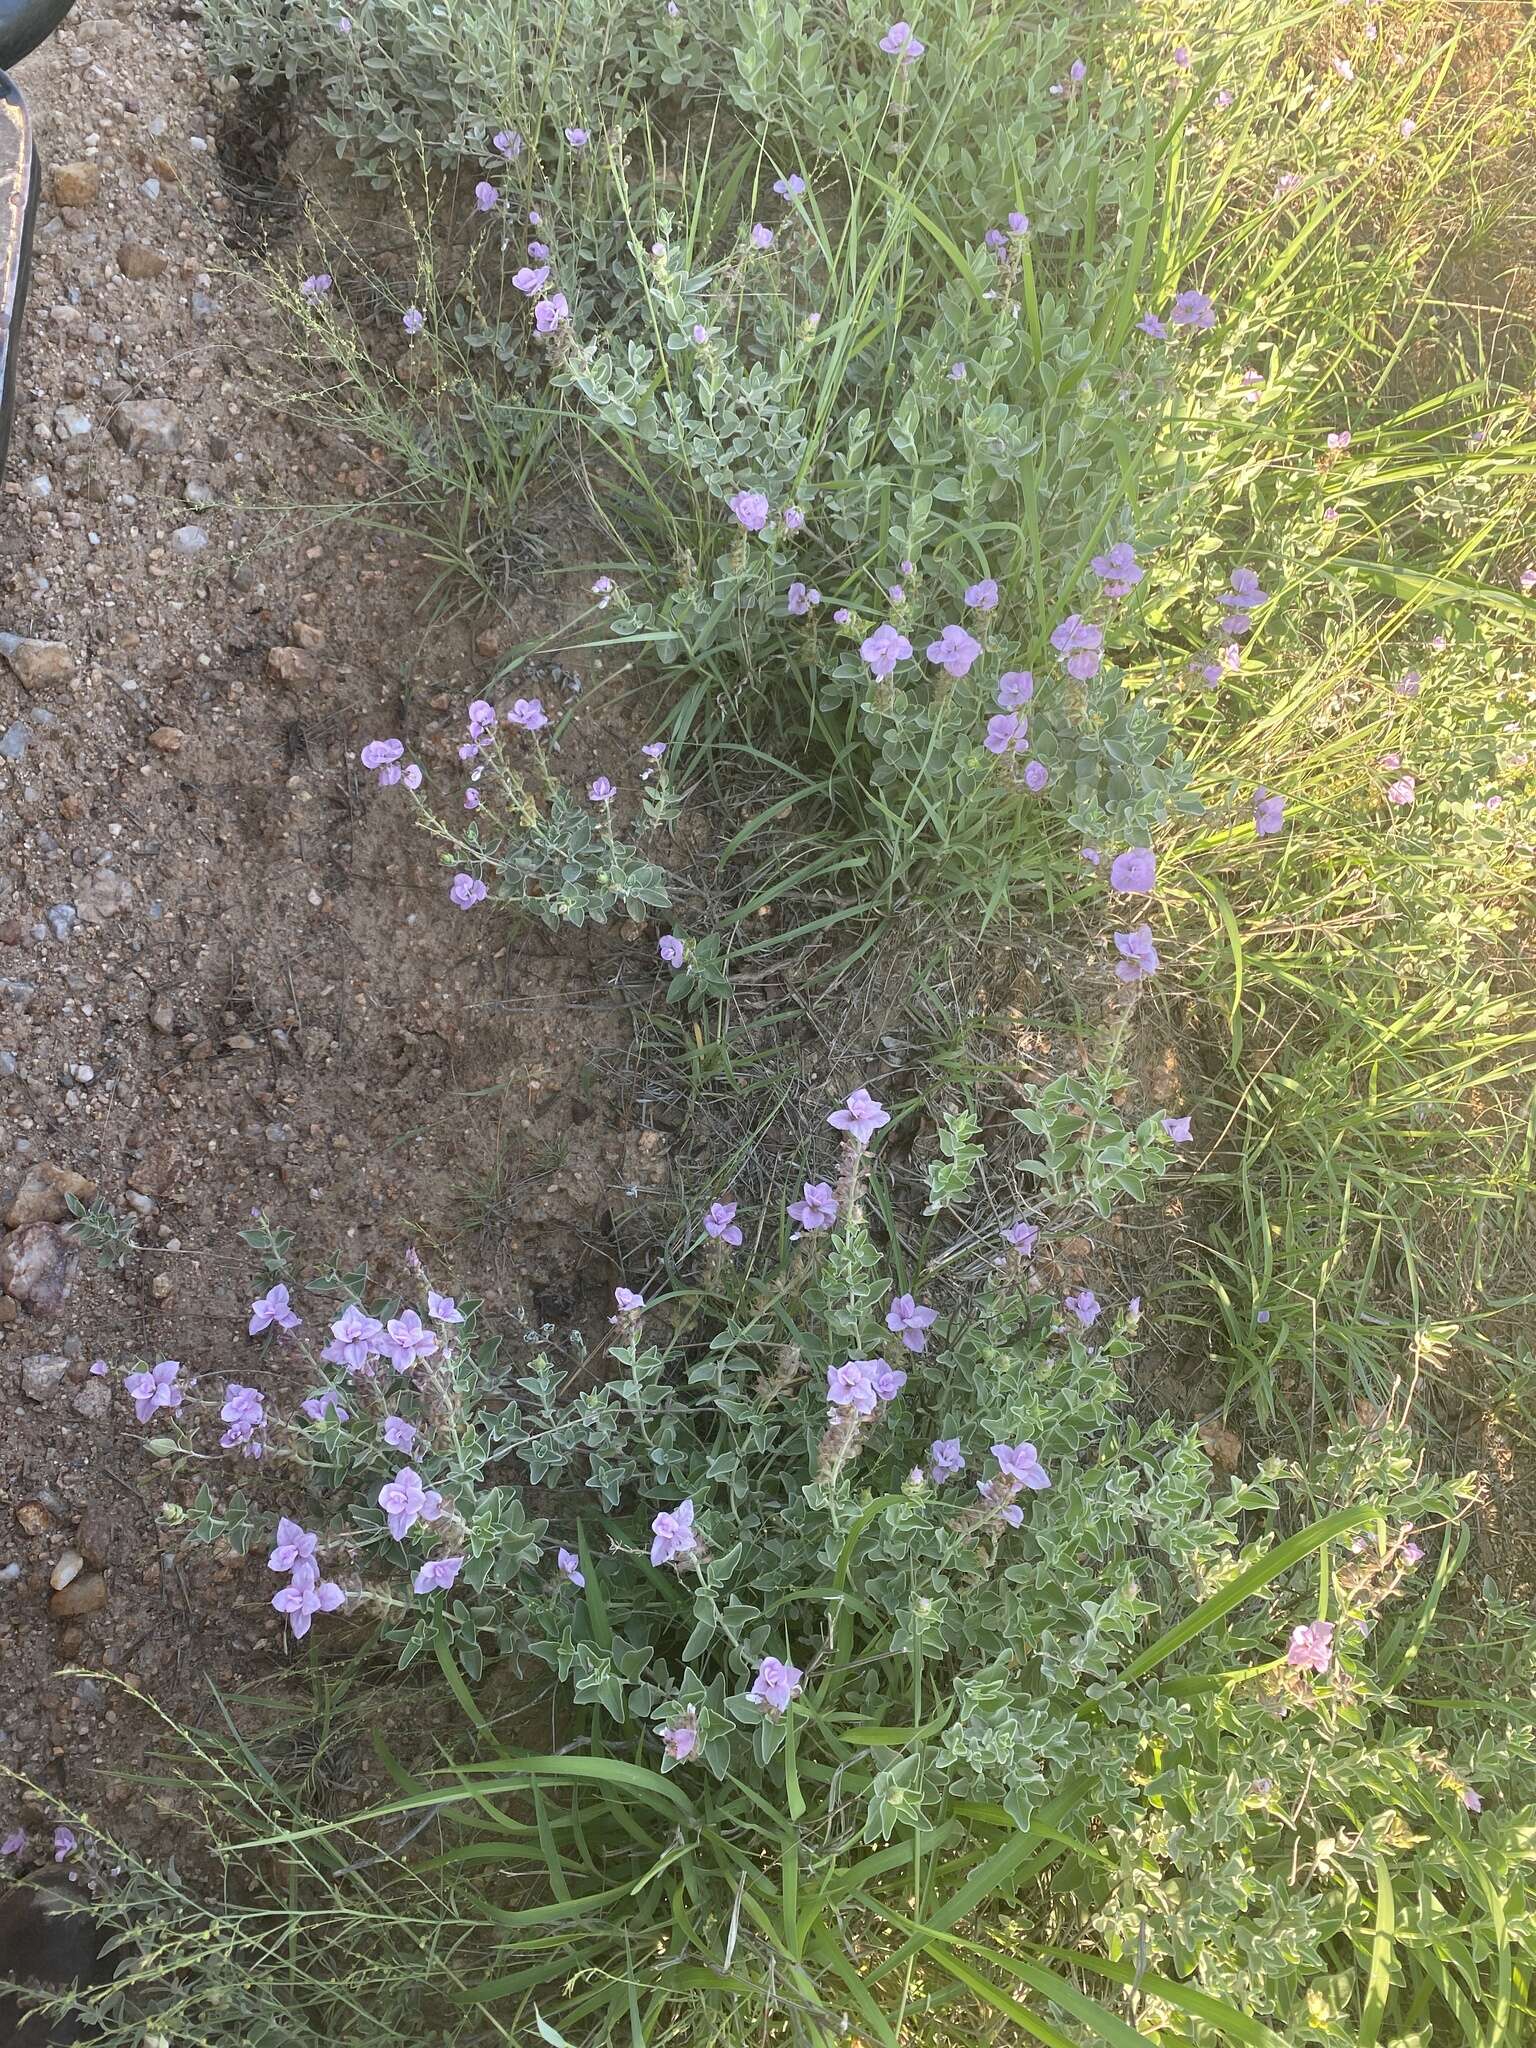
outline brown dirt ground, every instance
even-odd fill
[[[312,1261],[368,1262],[387,1285],[407,1244],[420,1245],[438,1279],[540,1320],[579,1321],[614,1278],[607,1211],[632,1162],[593,1061],[628,1038],[609,964],[620,934],[560,938],[506,926],[496,947],[449,906],[425,845],[355,763],[361,741],[394,729],[428,765],[451,760],[465,700],[494,690],[479,620],[443,626],[423,608],[430,567],[355,525],[307,531],[270,509],[356,492],[357,454],[272,412],[264,361],[282,338],[230,239],[198,28],[176,8],[83,0],[58,35],[19,68],[47,163],[99,166],[99,196],[66,210],[45,183],[0,538],[0,629],[67,645],[70,679],[28,691],[0,660],[0,734],[19,732],[20,759],[0,759],[0,1138],[0,1209],[39,1161],[84,1174],[140,1242],[119,1272],[86,1257],[63,1313],[40,1320],[0,1300],[0,1767],[24,1774],[152,1853],[158,1822],[113,1774],[144,1762],[145,1729],[130,1703],[61,1669],[77,1662],[139,1682],[184,1716],[206,1711],[208,1679],[228,1685],[284,1654],[261,1568],[180,1558],[157,1522],[162,1500],[195,1490],[146,1461],[119,1376],[133,1361],[170,1357],[209,1377],[261,1378],[243,1329],[257,1266],[235,1235],[258,1203]],[[106,1606],[74,1622],[49,1616],[49,1573],[85,1518],[105,1560]],[[129,455],[113,433],[126,403],[160,398],[176,417],[177,447],[160,457]],[[125,909],[55,936],[48,911],[75,904],[101,869],[126,882]],[[560,591],[513,591],[497,629],[510,644],[561,618]],[[21,1395],[22,1363],[39,1353],[68,1357],[67,1376],[43,1401]],[[20,1813],[39,1842],[53,1814],[0,1781],[0,1836]],[[302,643],[312,672],[293,689],[271,678],[268,650]],[[170,536],[191,523],[208,534],[201,552],[180,554]],[[123,273],[125,239],[148,250],[141,279]],[[73,405],[91,426],[71,439],[58,411]]]

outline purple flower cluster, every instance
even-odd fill
[[[343,1606],[346,1595],[337,1583],[321,1579],[318,1558],[319,1537],[285,1516],[278,1521],[276,1543],[267,1560],[270,1571],[289,1575],[289,1584],[275,1593],[270,1604],[279,1613],[286,1616],[295,1639],[302,1639],[310,1630],[313,1614],[333,1612]]]
[[[882,1358],[848,1360],[843,1365],[827,1368],[827,1398],[830,1409],[850,1411],[861,1418],[871,1417],[879,1407],[894,1400],[906,1383],[907,1375],[903,1370],[893,1368]]]
[[[978,1482],[978,1492],[986,1506],[1004,1523],[1013,1528],[1023,1525],[1023,1513],[1017,1498],[1022,1490],[1038,1491],[1048,1489],[1052,1483],[1041,1462],[1034,1443],[1022,1442],[1017,1445],[995,1444],[990,1448],[999,1468],[997,1477]]]
[[[222,1448],[240,1448],[244,1456],[257,1459],[265,1453],[267,1421],[264,1396],[256,1389],[239,1383],[231,1382],[226,1384],[225,1399],[220,1410],[220,1419],[228,1425],[219,1441]]]

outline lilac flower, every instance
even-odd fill
[[[1352,438],[1350,431],[1346,429],[1341,431],[1329,432],[1326,437],[1326,445],[1329,450],[1335,452],[1343,452],[1349,448]]]
[[[1001,251],[1006,247],[1007,239],[1002,230],[995,227],[991,227],[986,230],[983,240],[986,246],[995,252]]]
[[[860,654],[876,679],[882,679],[891,675],[898,664],[912,656],[912,645],[892,624],[884,623],[861,643]]]
[[[805,616],[822,601],[820,592],[800,581],[790,583],[787,596],[787,613],[792,616]]]
[[[581,1568],[578,1554],[561,1546],[557,1551],[557,1569],[578,1591],[586,1587],[586,1578]]]
[[[300,1411],[307,1419],[319,1423],[332,1416],[340,1423],[346,1423],[351,1417],[334,1389],[325,1389],[316,1395],[308,1397],[300,1403]]]
[[[428,1302],[428,1312],[431,1319],[442,1324],[463,1324],[466,1318],[458,1309],[454,1298],[429,1289],[427,1298]]]
[[[831,1113],[827,1119],[829,1125],[852,1136],[859,1147],[867,1146],[875,1131],[887,1125],[892,1119],[880,1103],[871,1097],[865,1088],[859,1087],[850,1094],[842,1108]]]
[[[1002,1234],[1008,1244],[1026,1258],[1032,1256],[1038,1239],[1040,1226],[1020,1219],[1005,1228]]]
[[[962,360],[957,360],[952,364],[948,373],[949,380],[956,383],[962,383],[968,380],[968,371],[966,363]]]
[[[985,612],[995,609],[999,600],[998,585],[994,579],[984,578],[964,590],[964,602],[968,607]]]
[[[547,336],[552,333],[569,319],[569,306],[565,294],[557,291],[549,297],[537,301],[534,310],[535,330],[541,335]]]
[[[1136,324],[1139,330],[1154,339],[1163,340],[1167,338],[1167,329],[1163,322],[1155,313],[1148,310]]]
[[[549,277],[549,264],[543,264],[536,268],[521,267],[512,276],[511,283],[516,290],[530,297],[540,290]]]
[[[807,191],[807,183],[803,176],[797,173],[792,173],[774,181],[772,188],[777,195],[788,200],[799,196]]]
[[[528,254],[535,263],[546,262],[550,256],[550,249],[540,241],[530,241],[528,245]]]
[[[1283,828],[1286,800],[1283,795],[1271,795],[1261,786],[1254,791],[1253,810],[1256,835],[1262,837],[1278,834]]]
[[[959,1439],[942,1439],[931,1442],[929,1449],[929,1475],[934,1485],[942,1485],[965,1470],[966,1462]]]
[[[1422,1561],[1425,1553],[1421,1545],[1413,1541],[1406,1541],[1401,1545],[1400,1555],[1405,1565],[1413,1567]]]
[[[1335,1624],[1324,1619],[1296,1626],[1291,1633],[1285,1662],[1294,1668],[1311,1670],[1320,1676],[1327,1674],[1331,1661]]]
[[[25,1829],[17,1828],[0,1840],[0,1858],[16,1858],[25,1852],[28,1839]]]
[[[908,1375],[904,1370],[891,1367],[882,1357],[865,1362],[869,1370],[871,1384],[879,1401],[887,1403],[895,1399],[907,1382]]]
[[[1199,290],[1186,290],[1176,295],[1169,318],[1173,327],[1194,330],[1207,330],[1215,325],[1215,312],[1211,300]]]
[[[576,149],[584,148],[589,139],[588,131],[581,127],[573,125],[566,127],[564,131],[566,139],[571,148]]]
[[[174,1411],[182,1404],[182,1391],[175,1383],[180,1368],[178,1361],[162,1360],[149,1369],[128,1375],[124,1383],[125,1390],[134,1402],[136,1420],[141,1424],[148,1423],[155,1412],[162,1408]]]
[[[620,1315],[637,1314],[644,1310],[646,1304],[642,1294],[623,1286],[617,1286],[614,1290],[615,1302]]]
[[[926,651],[928,660],[940,667],[953,678],[960,679],[967,674],[982,651],[980,644],[960,625],[947,625],[938,640],[930,643]]]
[[[292,1633],[296,1639],[301,1639],[310,1631],[312,1616],[318,1612],[331,1612],[343,1606],[346,1597],[341,1587],[333,1582],[317,1582],[311,1575],[297,1578],[273,1596],[270,1604],[277,1611],[288,1616]]]
[[[97,1359],[89,1366],[88,1371],[91,1376],[102,1377],[107,1376],[109,1372],[109,1367],[105,1359]]]
[[[268,1568],[274,1572],[293,1573],[301,1566],[315,1567],[319,1538],[316,1533],[305,1531],[300,1524],[286,1517],[279,1517],[275,1546],[269,1554]]]
[[[695,1709],[690,1708],[679,1721],[660,1732],[666,1758],[670,1763],[685,1763],[696,1752],[700,1738]]]
[[[1150,893],[1155,885],[1156,871],[1155,856],[1149,848],[1141,847],[1127,850],[1116,857],[1112,863],[1110,873],[1110,888],[1117,893],[1129,895]]]
[[[1016,1500],[1014,1490],[1005,1482],[1000,1480],[978,1481],[977,1491],[984,1503],[998,1515],[1010,1527],[1017,1528],[1023,1525],[1023,1513]]]
[[[482,180],[474,188],[475,210],[479,212],[489,212],[497,206],[500,196],[496,187],[488,181]]]
[[[417,1439],[417,1430],[405,1417],[392,1414],[385,1417],[381,1432],[384,1444],[408,1457],[413,1454]]]
[[[660,1566],[697,1553],[698,1543],[694,1525],[694,1504],[691,1498],[683,1500],[675,1511],[657,1513],[652,1523],[653,1542],[650,1553],[652,1566]]]
[[[654,763],[660,762],[667,752],[668,743],[660,741],[652,741],[642,746],[640,750],[643,756],[648,760]]]
[[[1395,807],[1406,808],[1412,804],[1416,790],[1416,778],[1409,772],[1398,777],[1387,785],[1385,792],[1387,802]]]
[[[1102,660],[1103,628],[1084,621],[1078,614],[1071,614],[1051,633],[1051,646],[1062,656],[1068,674],[1078,680],[1087,680],[1097,672]]]
[[[839,607],[833,611],[833,622],[839,625],[846,625],[851,620],[852,614],[848,607]]]
[[[420,1475],[409,1465],[398,1470],[394,1480],[385,1483],[377,1495],[378,1505],[385,1510],[390,1536],[400,1541],[418,1521],[428,1523],[437,1519],[441,1512],[442,1500],[440,1493],[425,1488]]]
[[[399,780],[398,762],[404,754],[404,743],[394,737],[367,743],[359,753],[360,766],[371,772],[377,769],[379,787],[385,787]]]
[[[1180,44],[1173,50],[1173,62],[1176,68],[1187,71],[1191,62],[1190,51],[1186,45]]]
[[[706,1235],[733,1247],[738,1247],[743,1243],[742,1231],[734,1221],[738,1205],[733,1202],[715,1201],[710,1207],[703,1220],[703,1229]]]
[[[772,247],[774,236],[773,231],[761,223],[755,223],[750,232],[750,240],[753,247],[760,251],[765,251]]]
[[[618,793],[616,787],[607,775],[600,774],[589,784],[587,794],[590,802],[602,804],[610,803]]]
[[[1113,544],[1105,553],[1092,558],[1091,569],[1102,581],[1105,595],[1113,600],[1127,596],[1131,589],[1143,580],[1145,572],[1136,559],[1133,545],[1125,540]]]
[[[806,1231],[815,1231],[832,1227],[837,1220],[839,1205],[834,1190],[829,1184],[805,1182],[803,1186],[802,1200],[787,1204],[787,1214]]]
[[[407,1309],[399,1316],[389,1321],[386,1327],[387,1353],[397,1373],[408,1372],[419,1360],[432,1356],[439,1348],[439,1339],[424,1327],[417,1310]]]
[[[708,338],[708,329],[701,323],[694,323],[690,334],[693,342],[696,346],[703,346]]]
[[[485,882],[464,872],[460,872],[455,875],[449,891],[452,902],[461,909],[473,908],[486,898],[488,891]]]
[[[1034,679],[1029,671],[1007,671],[999,677],[996,694],[996,702],[1003,711],[1016,711],[1031,702],[1034,692]]]
[[[892,1332],[900,1335],[905,1348],[914,1352],[922,1352],[926,1344],[926,1332],[938,1318],[938,1310],[917,1303],[911,1293],[898,1295],[891,1304],[886,1317],[886,1327]]]
[[[1102,1307],[1092,1290],[1086,1288],[1064,1296],[1062,1305],[1073,1314],[1084,1329],[1091,1328],[1101,1315]]]
[[[1463,1786],[1461,1793],[1462,1803],[1466,1810],[1473,1813],[1480,1813],[1483,1809],[1483,1802],[1477,1791],[1469,1786]]]
[[[1014,210],[1008,214],[1007,223],[1010,234],[1017,236],[1027,235],[1030,225],[1029,218],[1024,212]]]
[[[1078,59],[1073,61],[1068,74],[1069,82],[1074,85],[1080,85],[1086,77],[1087,67],[1084,60]]]
[[[530,732],[536,732],[546,727],[549,721],[539,698],[525,699],[520,698],[515,700],[509,711],[505,715],[507,723]]]
[[[1021,1486],[1030,1490],[1048,1490],[1051,1482],[1040,1461],[1035,1445],[1029,1442],[1022,1442],[1017,1445],[995,1444],[990,1447],[1002,1474],[1016,1488]]]
[[[1530,595],[1536,591],[1536,563],[1522,570],[1519,580],[1522,595]]]
[[[910,24],[904,21],[897,21],[891,25],[879,41],[879,47],[887,54],[897,57],[902,65],[910,65],[925,53],[926,47],[917,37]]]
[[[1039,794],[1044,790],[1050,780],[1050,771],[1042,761],[1032,759],[1026,763],[1023,774],[1024,786],[1033,794]]]
[[[729,507],[744,530],[753,533],[761,533],[766,526],[770,510],[768,498],[762,492],[743,490],[734,494],[728,501]]]
[[[524,148],[524,138],[518,130],[503,130],[496,133],[492,138],[493,146],[503,157],[514,161],[520,157]]]
[[[1394,686],[1394,693],[1410,699],[1415,698],[1419,695],[1422,683],[1422,672],[1410,668]]]
[[[73,1830],[66,1825],[60,1823],[53,1831],[54,1861],[59,1862],[66,1860],[76,1849],[78,1845],[77,1838]]]
[[[330,1324],[333,1341],[321,1352],[322,1360],[339,1365],[349,1372],[362,1371],[380,1348],[378,1341],[382,1336],[382,1323],[366,1315],[356,1304],[348,1304],[340,1317]]]
[[[1161,1126],[1167,1138],[1172,1144],[1179,1145],[1191,1142],[1191,1115],[1180,1118],[1165,1117],[1161,1119]]]
[[[859,1416],[867,1418],[875,1412],[878,1400],[872,1372],[872,1360],[848,1360],[844,1364],[827,1368],[827,1401],[831,1408],[852,1408]]]
[[[997,714],[989,718],[983,743],[985,750],[992,754],[1002,756],[1010,752],[1023,753],[1028,747],[1028,722],[1023,716],[1011,712]]]
[[[420,1567],[413,1581],[413,1590],[419,1595],[450,1590],[456,1581],[464,1561],[462,1555],[431,1559]]]
[[[674,933],[662,937],[658,942],[658,952],[663,963],[669,968],[675,971],[682,969],[685,961],[685,949],[683,940]]]
[[[800,1669],[773,1656],[763,1657],[748,1696],[771,1715],[782,1715],[787,1711],[792,1700],[799,1692],[803,1675]]]
[[[1120,958],[1115,967],[1117,978],[1126,983],[1135,983],[1156,972],[1161,964],[1153,942],[1149,926],[1145,923],[1130,931],[1113,933],[1113,941]]]
[[[408,308],[402,317],[402,326],[407,334],[413,336],[421,332],[425,325],[425,316],[421,309],[413,306]]]
[[[1248,567],[1240,567],[1232,572],[1230,585],[1238,604],[1244,609],[1249,609],[1266,601],[1267,595],[1261,587],[1257,573]],[[1223,594],[1221,602],[1230,608],[1234,599]]]
[[[260,1456],[263,1448],[261,1441],[267,1422],[264,1397],[257,1389],[238,1383],[226,1383],[226,1398],[220,1410],[220,1419],[229,1425],[219,1441],[222,1448],[243,1447],[247,1456]]]
[[[482,699],[475,699],[468,705],[466,713],[470,738],[478,743],[494,730],[496,723],[496,710],[490,703]]]
[[[401,772],[401,780],[407,788],[413,791],[420,788],[423,778],[422,771],[418,764],[408,764]]]
[[[301,295],[310,299],[319,299],[331,290],[333,282],[332,276],[328,273],[320,273],[308,276],[301,282],[300,289]]]
[[[285,1331],[299,1327],[301,1319],[291,1310],[289,1292],[286,1285],[279,1283],[270,1288],[266,1295],[252,1301],[248,1333],[254,1337],[273,1325]]]

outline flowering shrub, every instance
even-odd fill
[[[467,776],[457,817],[435,808],[419,764],[402,762],[405,744],[395,737],[369,741],[359,758],[383,788],[404,788],[419,823],[446,848],[442,860],[454,871],[448,894],[458,909],[472,909],[488,899],[536,915],[547,925],[605,922],[617,905],[632,919],[669,906],[663,871],[618,836],[612,819],[619,789],[606,774],[592,779],[582,805],[555,776],[544,737],[551,723],[540,699],[518,697],[501,713],[481,698],[468,705],[466,734],[457,751]],[[641,749],[649,765],[640,772],[642,821],[652,831],[675,818],[677,800],[667,777],[665,742],[652,742]]]
[[[1080,2014],[1087,1983],[1151,2037],[1183,2037],[1197,1991],[1308,2041],[1354,2042],[1364,1980],[1348,1976],[1360,1889],[1431,1882],[1448,1898],[1473,1896],[1468,1828],[1480,1806],[1536,1788],[1531,1736],[1413,1701],[1436,1657],[1429,1631],[1457,1557],[1465,1490],[1424,1480],[1402,1428],[1384,1421],[1340,1434],[1306,1477],[1276,1459],[1220,1490],[1195,1436],[1127,1413],[1121,1371],[1136,1344],[1140,1304],[1065,1285],[1069,1231],[1150,1186],[1175,1159],[1184,1118],[1122,1125],[1103,1081],[1037,1089],[1022,1116],[1039,1142],[1039,1192],[1021,1216],[976,1216],[974,1132],[951,1117],[933,1188],[964,1229],[914,1263],[872,1224],[887,1108],[861,1088],[828,1115],[828,1146],[778,1217],[747,1217],[724,1195],[698,1221],[684,1274],[650,1292],[619,1288],[603,1374],[543,1350],[520,1367],[463,1304],[420,1280],[417,1303],[373,1302],[321,1282],[326,1343],[313,1352],[285,1281],[252,1304],[252,1332],[312,1357],[315,1389],[279,1423],[270,1397],[249,1441],[293,1476],[266,1563],[295,1637],[344,1606],[375,1621],[405,1663],[431,1650],[462,1690],[498,1655],[548,1666],[582,1733],[563,1757],[628,1757],[629,1833],[587,1816],[608,1849],[602,1879],[561,1857],[549,1881],[603,1900],[603,1954],[664,1952],[648,1980],[663,2002],[684,1992],[670,1973],[707,1961],[765,2016],[804,2000],[830,2041],[847,2013],[884,2040],[899,2023],[909,1958],[999,2012],[1023,1992]],[[204,1489],[192,1533],[254,1544],[251,1509]],[[1014,1916],[1010,1947],[948,1947],[980,1905]],[[188,1423],[163,1364],[142,1389],[148,1419]],[[506,1755],[556,1797],[568,1762]],[[517,1468],[556,1505],[552,1527],[524,1512]],[[1512,1850],[1490,1812],[1476,1854],[1497,1870]],[[676,1866],[675,1904],[643,1874],[658,1857]],[[275,1267],[285,1247],[261,1229],[251,1235]],[[730,1961],[744,1911],[754,1936]]]

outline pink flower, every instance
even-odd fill
[[[836,1221],[839,1211],[839,1205],[834,1190],[828,1183],[803,1183],[802,1199],[788,1204],[786,1213],[806,1231],[814,1231],[831,1227]]]
[[[1387,785],[1385,795],[1388,803],[1399,808],[1407,808],[1413,803],[1416,789],[1416,779],[1410,772],[1399,776]]]
[[[743,1241],[742,1231],[735,1221],[738,1205],[733,1202],[716,1201],[711,1205],[704,1218],[702,1227],[706,1235],[733,1247],[740,1247]]]
[[[300,1524],[286,1517],[280,1517],[277,1527],[275,1545],[269,1555],[268,1568],[276,1572],[293,1573],[302,1566],[314,1569],[319,1539],[317,1534],[305,1531]]]
[[[831,1113],[827,1119],[829,1125],[852,1136],[859,1147],[867,1146],[875,1131],[890,1123],[891,1118],[880,1103],[871,1097],[865,1088],[861,1087],[852,1092],[842,1108]]]
[[[1326,1674],[1330,1666],[1335,1624],[1324,1619],[1294,1627],[1290,1637],[1286,1657],[1287,1665],[1300,1669],[1309,1669],[1320,1676]]]
[[[771,1715],[782,1715],[787,1711],[792,1700],[800,1690],[803,1672],[791,1663],[769,1656],[762,1660],[748,1696]]]

